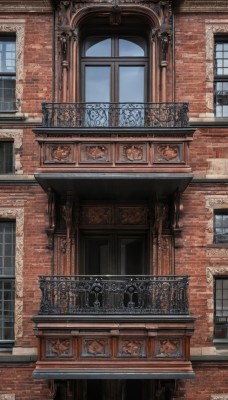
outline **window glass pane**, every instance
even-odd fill
[[[110,102],[110,67],[106,66],[86,66],[85,71],[85,102]]]
[[[9,76],[6,77],[2,76],[0,78],[0,111],[15,111],[16,107],[15,98],[15,83],[16,85],[15,77]]]
[[[144,75],[145,71],[143,66],[119,66],[119,102],[123,103],[124,102],[132,102],[137,103],[144,102],[144,95],[145,97],[144,88]]]
[[[119,38],[119,56],[130,57],[141,57],[145,56],[145,41],[141,38],[129,38],[125,39],[121,38],[120,40]]]
[[[107,239],[103,238],[88,238],[85,242],[85,273],[89,275],[91,274],[95,275],[106,274],[109,272],[109,242]]]
[[[16,67],[15,61],[16,59],[16,45],[15,41],[9,42],[11,41],[0,41],[1,45],[0,50],[0,57],[1,61],[0,66],[0,72],[13,73],[15,73]]]
[[[0,174],[5,174],[12,173],[13,171],[13,142],[1,142],[0,140]],[[10,237],[9,240],[11,239]]]
[[[144,250],[145,250],[144,246],[144,242],[142,238],[124,238],[120,240],[120,264],[121,274],[128,275],[141,275],[144,271]]]
[[[93,37],[86,39],[85,48],[85,56],[88,57],[110,57],[111,55],[111,39],[109,38],[91,38]]]

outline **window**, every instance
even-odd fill
[[[85,122],[87,126],[98,126],[102,127],[111,126],[120,126],[124,127],[135,126],[143,126],[145,117],[144,103],[148,100],[148,66],[149,58],[147,42],[147,34],[145,26],[145,22],[128,19],[122,22],[121,27],[112,26],[105,20],[95,18],[82,34],[81,64],[82,88],[81,86],[82,99],[86,104]],[[91,26],[96,26],[96,28],[91,28]]]
[[[227,339],[228,341],[228,279],[227,277],[221,278],[220,277],[215,279],[215,317],[214,315],[215,323],[215,333],[214,335],[216,339]]]
[[[0,224],[0,346],[12,345],[14,338],[14,319],[15,297],[15,221],[1,221]]]
[[[13,173],[13,142],[11,141],[0,141],[0,174],[4,174]]]
[[[228,38],[215,38],[214,74],[214,101],[215,113],[216,117],[228,117]]]
[[[15,99],[16,73],[16,41],[14,36],[2,36],[0,39],[0,112],[15,112],[16,108]]]
[[[146,257],[147,237],[143,234],[132,234],[121,232],[123,233],[110,233],[94,235],[83,235],[83,261],[84,269],[83,273],[87,274],[100,275],[112,274],[113,275],[138,275],[146,273]]]
[[[228,210],[215,210],[214,213],[214,242],[217,243],[228,243]]]
[[[137,103],[144,102],[146,97],[145,84],[147,60],[146,47],[145,39],[141,37],[125,36],[114,35],[96,37],[92,36],[85,39],[84,44],[82,62],[84,77],[84,96],[85,102],[116,102],[121,103],[132,102]]]

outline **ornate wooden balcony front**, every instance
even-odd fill
[[[188,315],[188,298],[187,294],[188,278],[179,276],[80,276],[76,277],[51,276],[40,278],[40,287],[42,292],[41,305],[38,315],[33,318],[35,325],[35,332],[39,340],[39,356],[33,376],[37,378],[63,379],[85,379],[89,378],[110,379],[161,379],[190,378],[194,376],[190,360],[190,338],[193,332],[194,318]]]

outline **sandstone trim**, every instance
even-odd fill
[[[15,159],[14,160],[15,174],[23,174],[23,172],[21,160],[21,154],[23,135],[23,130],[7,129],[2,129],[4,130],[0,130],[0,139],[13,139],[14,143],[14,155]]]
[[[15,340],[23,335],[22,322],[23,300],[23,270],[24,236],[24,208],[13,208],[13,204],[8,208],[3,208],[0,203],[0,219],[11,219],[16,220],[16,246],[15,269],[16,283],[15,316]],[[4,204],[4,201],[1,202]]]

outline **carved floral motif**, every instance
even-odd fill
[[[98,355],[105,355],[106,341],[102,339],[97,339],[93,340],[86,340],[85,343],[86,350],[87,354],[95,356]]]
[[[141,145],[126,145],[124,146],[123,147],[123,156],[129,160],[130,161],[142,161],[143,159],[143,146]]]
[[[133,224],[138,225],[146,225],[147,223],[147,218],[148,212],[147,208],[143,207],[120,207],[119,210],[119,215],[120,223],[124,225],[125,224],[129,224],[129,225]]]
[[[86,147],[86,151],[88,158],[92,158],[94,160],[104,159],[106,157],[107,153],[107,147],[103,145],[99,146],[88,146]]]
[[[144,344],[142,341],[136,340],[123,340],[121,344],[121,354],[122,356],[141,357],[143,356],[144,348]]]
[[[167,162],[173,162],[180,161],[180,151],[179,146],[175,145],[171,145],[163,144],[165,145],[160,145],[155,147],[155,161],[158,162],[164,162],[164,160]]]
[[[68,159],[71,154],[72,151],[71,146],[67,145],[59,145],[61,144],[54,146],[50,146],[50,154],[52,159],[60,162],[64,162]]]
[[[172,339],[163,339],[158,341],[157,349],[156,354],[157,352],[156,357],[180,357],[181,355],[180,344],[180,340]]]
[[[112,222],[112,208],[110,207],[84,207],[82,208],[81,217],[81,224],[100,225],[104,225],[111,224]]]
[[[57,357],[70,356],[71,354],[71,343],[69,339],[57,339],[53,340],[48,340],[47,343],[47,355],[50,356]]]

